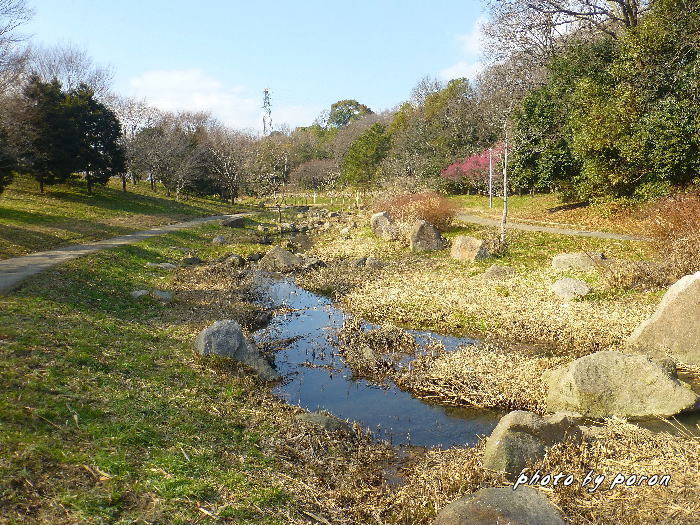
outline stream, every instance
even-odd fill
[[[424,402],[403,391],[390,381],[380,385],[364,379],[352,378],[352,372],[339,353],[336,333],[350,316],[334,306],[331,300],[304,290],[289,280],[280,280],[269,277],[260,277],[257,290],[266,307],[283,308],[283,312],[273,317],[268,326],[251,335],[256,344],[278,340],[293,340],[284,349],[276,353],[275,366],[285,379],[272,391],[289,403],[311,410],[326,410],[341,418],[357,422],[371,430],[376,438],[386,440],[396,445],[448,448],[452,446],[476,444],[480,436],[489,435],[505,412],[473,408],[453,408]],[[422,349],[432,341],[439,341],[449,351],[461,346],[476,343],[471,339],[443,336],[429,332],[409,331]],[[366,329],[373,328],[371,324],[365,324]]]
[[[355,377],[339,352],[337,332],[351,316],[333,305],[331,300],[303,289],[288,279],[280,279],[259,274],[255,285],[261,301],[267,307],[281,310],[266,327],[253,333],[251,337],[256,344],[285,340],[290,341],[275,357],[275,366],[284,379],[272,391],[287,402],[312,411],[325,410],[343,419],[354,421],[371,430],[377,439],[384,439],[395,445],[445,448],[475,444],[481,436],[488,436],[506,411],[462,407],[458,408],[429,403],[415,398],[388,380],[381,384]],[[636,421],[640,426],[656,432],[680,433],[700,436],[700,412],[675,416],[673,425],[663,419]],[[415,339],[421,349],[426,349],[432,341],[442,343],[448,352],[462,346],[477,343],[473,339],[444,336],[432,332],[407,330]],[[695,391],[700,393],[700,385],[696,378],[680,377],[692,385]],[[363,329],[377,328],[374,324],[364,323]],[[406,366],[410,358],[401,362]]]

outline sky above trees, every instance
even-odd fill
[[[272,92],[273,124],[308,125],[322,111],[338,100],[353,98],[377,111],[392,108],[408,98],[411,88],[426,74],[446,80],[475,75],[479,66],[479,21],[482,14],[480,0],[451,0],[434,3],[412,0],[375,2],[370,0],[339,3],[315,0],[254,2],[222,0],[207,0],[197,3],[174,0],[121,0],[117,3],[89,0],[31,0],[36,16],[22,29],[36,45],[72,43],[84,48],[97,64],[111,65],[114,72],[114,90],[120,94],[145,98],[163,110],[207,110],[231,127],[262,129],[262,90],[268,87]]]

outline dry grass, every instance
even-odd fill
[[[404,194],[385,200],[378,201],[374,206],[375,211],[387,211],[398,223],[412,223],[417,219],[421,219],[431,223],[440,230],[444,230],[451,224],[455,215],[460,208],[448,199],[433,192],[424,192],[413,194]]]
[[[483,440],[473,447],[457,447],[446,450],[430,450],[409,467],[403,470],[405,483],[396,489],[384,503],[387,522],[405,524],[429,523],[442,508],[451,502],[463,496],[485,487],[499,486],[507,483],[501,474],[483,468],[481,462],[483,450]]]
[[[671,281],[700,270],[700,195],[696,193],[682,193],[654,204],[648,211],[649,218],[647,222],[659,260]]]
[[[687,436],[675,436],[665,433],[654,433],[618,419],[610,419],[595,439],[585,441],[579,445],[566,442],[555,445],[548,453],[545,459],[532,467],[547,473],[567,472],[574,475],[577,481],[568,487],[559,486],[549,490],[552,500],[560,506],[569,520],[576,524],[593,524],[626,523],[637,525],[653,523],[676,524],[695,524],[700,510],[700,438]],[[669,487],[644,485],[609,489],[611,481],[618,473],[625,475],[671,475]],[[580,483],[590,470],[606,476],[605,482],[593,493],[581,488]]]
[[[548,287],[562,275],[549,268],[518,275],[508,281],[496,284],[446,259],[412,259],[407,258],[382,272],[382,280],[371,280],[351,291],[343,300],[345,307],[361,317],[376,322],[390,322],[398,325],[425,328],[440,332],[480,336],[500,340],[546,343],[581,355],[602,349],[619,346],[638,324],[653,312],[654,306],[644,297],[630,296],[623,300],[613,297],[601,297],[563,304],[552,294]]]
[[[569,360],[565,357],[549,357],[529,355],[522,351],[507,350],[492,345],[483,344],[476,346],[468,346],[451,353],[446,353],[436,358],[431,357],[419,358],[412,363],[411,371],[402,374],[397,383],[419,397],[438,403],[460,406],[492,407],[513,410],[520,409],[543,413],[545,408],[546,387],[542,380],[542,374],[546,370],[560,366]]]

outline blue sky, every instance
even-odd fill
[[[339,99],[354,98],[378,111],[392,107],[407,99],[413,86],[426,74],[444,79],[473,75],[478,67],[478,25],[482,12],[479,0],[425,2],[411,0],[332,2],[298,0],[294,1],[150,0],[30,0],[36,15],[24,29],[34,43],[45,45],[70,42],[84,48],[98,64],[111,65],[115,74],[114,90],[125,95],[143,97],[162,109],[208,110],[232,127],[260,129],[262,90],[267,87],[272,91],[273,121],[297,125],[308,125],[320,111]]]

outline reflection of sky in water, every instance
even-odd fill
[[[414,398],[391,383],[381,387],[365,380],[351,380],[351,370],[346,367],[334,344],[336,333],[348,316],[332,305],[330,300],[315,295],[298,287],[289,281],[271,280],[260,289],[267,297],[270,306],[285,306],[294,310],[274,317],[268,326],[252,335],[255,342],[293,338],[297,339],[276,355],[276,366],[285,379],[284,383],[274,389],[275,393],[289,402],[311,410],[325,409],[342,418],[356,421],[374,431],[376,436],[400,444],[449,447],[455,445],[474,444],[480,435],[489,435],[503,413],[481,409],[451,408],[428,404]],[[430,338],[439,340],[449,350],[473,341],[423,332],[411,331],[420,345],[428,344]],[[305,362],[322,368],[302,366]]]

